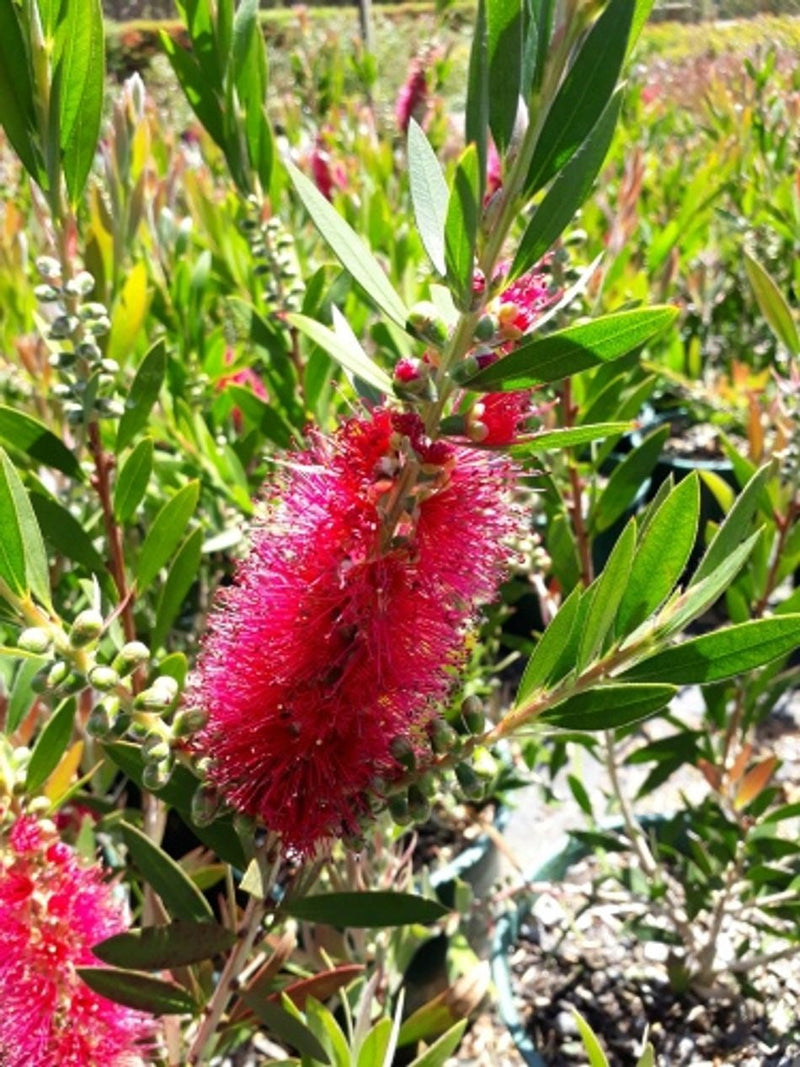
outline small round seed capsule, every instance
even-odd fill
[[[39,627],[31,627],[22,631],[17,640],[17,646],[24,651],[37,654],[41,654],[47,651],[50,647],[52,643],[52,637],[47,631]]]
[[[388,798],[388,810],[392,819],[397,826],[405,826],[411,823],[412,817],[409,808],[408,797],[406,793],[397,793]]]
[[[482,782],[473,769],[468,764],[460,763],[455,766],[455,774],[460,788],[465,797],[472,800],[480,799],[483,795],[484,791],[484,787]]]
[[[88,609],[79,613],[73,622],[69,635],[70,644],[75,648],[82,648],[97,640],[104,628],[104,619],[100,613],[92,609]]]
[[[462,718],[467,729],[472,734],[477,734],[482,733],[485,727],[485,713],[483,705],[479,698],[475,696],[469,696],[462,702],[461,709]]]
[[[160,790],[168,784],[172,771],[172,764],[168,761],[164,761],[157,763],[147,763],[144,768],[142,774],[142,783],[147,790],[152,791]]]
[[[193,822],[202,827],[210,825],[219,814],[221,803],[220,794],[214,786],[207,784],[202,784],[194,792],[191,803],[191,817]]]
[[[419,823],[424,822],[430,817],[431,807],[430,802],[428,798],[417,785],[412,784],[409,788],[407,802],[409,814],[412,820]]]
[[[111,667],[103,665],[97,665],[90,669],[88,673],[88,680],[91,686],[96,689],[103,692],[107,692],[113,689],[119,684],[120,680],[119,674]]]

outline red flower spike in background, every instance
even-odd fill
[[[406,133],[412,116],[422,127],[428,110],[428,90],[427,77],[424,63],[419,58],[412,61],[406,81],[399,91],[395,107],[395,117],[398,129],[401,133]]]
[[[82,865],[74,851],[32,816],[22,816],[15,821],[0,849],[0,1062],[5,1067],[142,1067],[154,1031],[151,1017],[110,1001],[91,990],[75,972],[76,967],[100,965],[90,949],[100,941],[128,929],[123,906],[115,899],[113,887],[103,882],[100,867]]]
[[[406,737],[421,757],[427,749],[426,725],[453,685],[453,670],[461,661],[466,630],[479,603],[494,596],[510,552],[504,540],[518,522],[509,500],[514,468],[504,458],[427,439],[419,416],[378,409],[371,417],[348,420],[330,440],[316,435],[308,451],[295,455],[284,479],[273,488],[269,509],[233,586],[220,593],[189,702],[207,712],[209,722],[194,742],[195,751],[212,759],[209,776],[235,808],[262,818],[294,854],[309,854],[325,839],[358,832],[375,778],[391,781],[404,771],[391,755],[392,740]]]

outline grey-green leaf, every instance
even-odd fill
[[[118,429],[115,449],[117,454],[132,441],[138,432],[146,426],[151,410],[157,399],[166,371],[166,349],[164,341],[160,339],[154,343],[145,355],[136,373],[130,389],[125,411],[120,421]]]
[[[158,649],[164,644],[170,627],[177,616],[188,592],[198,575],[203,543],[203,529],[197,526],[188,536],[180,547],[171,564],[159,598],[156,613],[156,621],[151,634],[150,644],[153,649]]]
[[[195,1001],[185,989],[174,983],[143,973],[106,967],[78,967],[76,972],[93,991],[110,1000],[155,1015],[195,1014],[197,1008]]]
[[[295,900],[290,900],[286,908],[288,914],[307,921],[324,923],[344,928],[394,927],[416,923],[429,924],[447,915],[449,910],[437,901],[406,893],[383,891],[364,892],[338,892],[318,894]]]
[[[416,224],[424,247],[436,272],[444,277],[446,270],[444,232],[447,212],[449,191],[441,166],[423,130],[412,117],[409,123],[407,145],[410,189]]]
[[[304,315],[292,313],[286,316],[287,322],[302,332],[318,345],[342,367],[368,384],[385,393],[390,394],[392,390],[392,383],[389,377],[367,354],[359,345],[353,343],[352,339],[345,340],[344,335],[335,333],[319,322]]]
[[[388,280],[383,270],[361,239],[318,190],[315,185],[290,163],[286,162],[287,170],[297,193],[318,231],[345,268],[381,310],[404,329],[408,312],[401,299]]]
[[[170,969],[208,959],[226,951],[236,942],[236,934],[214,922],[176,920],[165,925],[147,927],[115,935],[91,947],[93,954],[103,962],[121,968],[139,970],[157,970]]]
[[[521,87],[523,19],[521,0],[486,0],[489,125],[499,153],[504,154],[512,139],[516,120]]]
[[[194,512],[199,496],[199,481],[193,480],[176,492],[173,496],[159,511],[152,523],[140,551],[135,572],[137,586],[140,593],[144,592],[169,559],[184,535],[185,530]]]
[[[70,199],[74,206],[79,201],[95,156],[102,115],[104,80],[104,47],[103,14],[100,0],[72,0],[66,4],[66,15],[59,29],[60,56],[55,75],[58,80],[60,111],[59,135],[64,175]]]
[[[463,152],[458,162],[449,196],[445,228],[445,257],[448,281],[456,304],[461,310],[467,310],[472,303],[475,262],[475,251],[480,213],[481,182],[478,153],[475,144],[470,144]]]
[[[304,1056],[318,1063],[329,1064],[330,1060],[327,1052],[318,1039],[304,1023],[278,1004],[271,1001],[263,994],[245,990],[240,993],[242,1001],[269,1030]]]

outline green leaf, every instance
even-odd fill
[[[519,685],[515,703],[517,707],[524,705],[530,695],[553,680],[553,671],[560,659],[564,646],[568,642],[576,621],[581,597],[581,590],[577,586],[564,601],[556,614],[540,638],[527,664]]]
[[[0,0],[0,123],[4,129],[10,143],[31,178],[47,190],[47,182],[37,138],[36,109],[32,77],[28,59],[28,54],[17,13],[16,0]]]
[[[383,1017],[368,1032],[359,1050],[357,1062],[357,1067],[384,1067],[386,1054],[391,1040],[393,1026],[391,1018]]]
[[[593,809],[590,797],[582,781],[576,775],[567,774],[567,782],[573,797],[580,808],[590,819],[593,818]]]
[[[120,821],[119,827],[134,862],[148,884],[158,893],[167,909],[177,919],[203,921],[214,918],[210,906],[200,891],[181,867],[138,828],[124,821]]]
[[[680,578],[687,563],[697,536],[700,502],[698,475],[694,472],[679,483],[660,506],[642,537],[635,556],[619,610],[616,629],[618,634],[627,635],[635,629],[664,602]]]
[[[475,266],[475,251],[480,212],[480,190],[481,184],[478,154],[474,144],[469,144],[458,161],[449,197],[444,235],[447,277],[456,305],[462,310],[467,310],[471,305],[473,297],[473,282]]]
[[[71,203],[74,207],[79,201],[95,156],[102,117],[104,78],[104,47],[103,14],[100,0],[73,0],[66,5],[66,15],[58,30],[60,57],[53,75],[58,84],[58,98],[60,107],[59,136],[64,175]]]
[[[529,195],[541,188],[567,163],[595,126],[614,92],[625,54],[633,13],[632,0],[610,0],[585,40],[578,55],[564,80],[550,109],[539,137],[526,184],[526,191]]]
[[[375,303],[391,319],[405,329],[407,309],[387,278],[383,270],[360,238],[317,189],[315,185],[288,161],[286,167],[295,189],[318,231],[345,268]]]
[[[558,705],[542,714],[541,721],[564,729],[593,731],[611,729],[635,723],[661,710],[678,692],[677,685],[663,684],[608,684],[570,697]]]
[[[151,790],[153,794],[176,810],[195,836],[221,859],[240,870],[247,865],[240,842],[234,828],[232,815],[223,815],[208,826],[196,826],[191,817],[191,806],[194,793],[201,783],[186,767],[178,764],[174,768],[168,783],[161,790]],[[103,745],[105,752],[124,773],[141,788],[143,784],[144,765],[140,746],[125,742],[114,742]],[[172,656],[163,661],[163,669]]]
[[[627,55],[630,55],[649,17],[654,4],[655,0],[635,0],[634,11],[628,43]]]
[[[567,226],[587,197],[607,155],[618,119],[623,95],[620,90],[613,95],[583,144],[559,173],[543,200],[537,207],[522,237],[507,278],[509,284],[534,266],[548,250]]]
[[[800,613],[750,621],[715,631],[671,647],[642,661],[627,671],[625,677],[638,681],[668,679],[676,684],[701,684],[718,681],[744,673],[788,654],[800,645]]]
[[[767,479],[771,472],[771,465],[767,464],[760,468],[742,490],[707,548],[690,582],[690,586],[697,584],[717,569],[741,543],[750,531],[753,519],[758,509],[760,500],[765,490]]]
[[[434,923],[448,913],[448,909],[437,901],[410,894],[384,891],[340,892],[314,895],[289,902],[285,911],[291,916],[313,922],[324,923],[342,928],[392,927],[420,923],[425,924]]]
[[[633,425],[629,422],[612,422],[606,423],[565,428],[540,432],[528,437],[523,436],[516,439],[508,450],[512,456],[519,458],[548,451],[560,451],[567,448],[582,445],[597,440],[622,434],[630,430]]]
[[[214,91],[214,85],[193,55],[175,41],[165,31],[160,30],[159,35],[161,43],[183,92],[192,110],[216,144],[225,150],[224,120],[222,110]]]
[[[117,455],[128,445],[140,430],[147,424],[151,410],[156,401],[164,379],[167,361],[164,339],[158,339],[145,354],[131,385],[125,411],[119,423],[115,448]]]
[[[636,549],[637,529],[635,519],[631,519],[611,552],[602,573],[595,581],[595,593],[586,618],[583,623],[577,666],[578,671],[582,670],[602,647],[603,643],[611,628],[625,591]]]
[[[166,580],[162,587],[156,612],[156,619],[151,635],[150,642],[152,649],[158,649],[164,644],[171,624],[177,616],[187,594],[198,575],[202,551],[203,531],[199,526],[190,533],[181,546],[170,566]]]
[[[410,189],[416,224],[424,247],[436,272],[444,277],[446,270],[444,234],[449,194],[448,187],[438,160],[424,132],[412,117],[409,123],[407,145]]]
[[[642,486],[651,473],[661,453],[665,442],[669,435],[669,427],[665,425],[658,428],[630,453],[613,469],[608,481],[599,498],[591,515],[591,527],[594,532],[599,533],[611,527],[635,500]]]
[[[0,447],[0,578],[14,594],[25,595],[30,589],[44,606],[49,606],[51,602],[47,558],[40,530],[28,495],[14,467],[5,451]]]
[[[154,450],[153,438],[144,438],[135,447],[120,470],[114,489],[113,506],[114,514],[120,523],[125,524],[134,514],[145,494],[152,471]]]
[[[110,1000],[154,1015],[195,1014],[198,1006],[186,990],[175,983],[156,978],[146,973],[102,967],[77,967],[76,972],[93,991]]]
[[[35,743],[27,770],[25,787],[28,794],[35,795],[55,768],[66,750],[71,739],[76,708],[76,698],[72,696],[62,701],[52,713]]]
[[[138,261],[128,272],[121,288],[116,297],[111,315],[111,325],[106,346],[106,356],[124,367],[142,332],[150,301],[147,285],[148,281],[147,268],[143,261]]]
[[[772,277],[758,261],[745,250],[744,261],[747,275],[760,309],[775,336],[793,356],[800,355],[800,336],[789,305]]]
[[[416,1058],[412,1062],[408,1067],[443,1067],[446,1061],[458,1048],[469,1020],[463,1018],[448,1030]]]
[[[572,1013],[579,1030],[589,1061],[590,1067],[609,1067],[608,1061],[592,1028],[579,1012],[573,1006]]]
[[[487,135],[489,119],[489,83],[488,36],[485,0],[478,0],[468,71],[465,117],[465,142],[476,146],[479,165],[481,200],[487,162]]]
[[[157,514],[150,527],[140,551],[135,571],[136,583],[140,593],[145,591],[161,569],[167,562],[182,539],[186,528],[195,510],[199,496],[199,481],[193,480],[176,492]]]
[[[25,453],[38,462],[54,468],[76,479],[83,479],[83,473],[75,456],[64,444],[62,440],[53,433],[41,422],[23,411],[0,404],[0,440],[10,447]]]
[[[4,731],[7,736],[13,734],[25,716],[31,709],[35,696],[31,684],[38,671],[48,662],[45,657],[31,656],[25,658],[18,666],[14,680],[9,692]]]
[[[498,152],[503,155],[511,142],[517,117],[521,85],[522,65],[522,6],[520,0],[486,0],[489,123]]]
[[[370,358],[362,348],[315,320],[301,314],[291,313],[286,316],[286,321],[306,335],[347,371],[384,393],[392,394],[392,382],[388,375],[375,363]]]
[[[596,365],[613,361],[644,345],[674,321],[678,310],[664,305],[646,309],[618,312],[523,343],[515,351],[480,371],[465,384],[471,389],[488,392],[513,391],[552,381],[556,381]]]
[[[305,1024],[284,1008],[268,999],[266,994],[243,990],[239,993],[243,1002],[271,1032],[302,1055],[323,1064],[330,1064],[330,1059],[327,1052],[318,1039]]]
[[[235,934],[214,922],[199,922],[178,920],[166,925],[148,927],[112,936],[92,947],[93,954],[104,963],[125,969],[142,970],[158,970],[171,969],[209,959],[226,951],[234,945],[237,939]]]
[[[84,527],[66,508],[52,498],[33,491],[30,498],[39,526],[46,540],[55,552],[81,565],[96,575],[108,590],[113,592],[113,584],[105,562],[96,549]]]

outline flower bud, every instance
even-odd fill
[[[52,643],[52,638],[50,634],[42,628],[36,627],[31,627],[22,631],[17,640],[17,647],[30,653],[41,654],[47,651]]]
[[[65,370],[73,366],[76,360],[76,353],[70,350],[61,350],[51,354],[48,358],[48,362],[51,367],[55,369]]]
[[[87,732],[92,736],[101,740],[109,736],[114,728],[119,707],[119,701],[113,699],[101,702],[94,706],[88,718],[86,725]]]
[[[113,668],[118,671],[121,676],[125,676],[148,661],[150,654],[148,647],[139,641],[132,641],[124,644],[112,662]]]
[[[169,707],[175,699],[178,693],[178,683],[172,678],[168,676],[158,676],[151,686],[137,695],[134,702],[136,707],[149,710],[162,711]]]
[[[475,328],[474,337],[476,341],[485,342],[491,341],[497,335],[498,329],[498,320],[493,314],[485,314],[479,320]]]
[[[79,343],[76,348],[76,352],[79,357],[87,360],[90,362],[94,362],[102,358],[102,352],[95,342],[90,340],[84,340]]]
[[[52,285],[44,284],[35,287],[34,292],[35,298],[41,303],[46,303],[53,302],[59,299],[60,295],[60,291]]]
[[[192,821],[201,827],[209,826],[220,812],[221,798],[216,788],[208,784],[202,784],[194,792],[191,803],[191,815]]]
[[[53,340],[63,340],[72,337],[79,325],[79,321],[75,316],[67,315],[60,315],[55,318],[50,327],[49,334],[49,338]]]
[[[88,676],[88,680],[91,686],[96,689],[105,692],[112,690],[118,685],[120,680],[119,675],[112,667],[102,665],[98,665],[90,669]]]
[[[48,256],[39,256],[36,261],[36,268],[40,275],[47,281],[52,281],[61,278],[61,267],[58,261],[52,257]]]
[[[79,613],[73,622],[69,636],[71,647],[78,648],[84,647],[97,639],[102,632],[104,625],[104,619],[100,613],[92,609],[88,609]]]
[[[396,793],[389,797],[388,802],[388,809],[391,817],[395,824],[399,826],[406,826],[413,820],[409,810],[408,798],[406,793]]]
[[[408,738],[402,735],[398,735],[390,742],[390,753],[395,760],[408,770],[413,770],[416,763],[416,758],[413,746]]]
[[[192,708],[179,710],[173,718],[171,724],[172,735],[177,738],[183,738],[189,736],[203,728],[207,721],[207,713],[201,709]]]
[[[470,733],[475,734],[482,733],[485,726],[485,714],[482,702],[476,696],[469,696],[462,702],[461,709],[462,718],[467,729]]]
[[[407,801],[408,811],[411,818],[414,822],[424,822],[430,817],[431,807],[430,802],[419,786],[412,784],[409,788]]]
[[[406,323],[406,327],[409,333],[418,338],[441,348],[448,342],[449,332],[447,325],[441,317],[437,308],[430,302],[424,301],[418,303],[410,310]]]
[[[142,746],[141,751],[143,760],[147,763],[161,763],[169,758],[170,748],[168,741],[157,731],[153,731],[147,735]]]
[[[166,760],[158,763],[147,763],[144,768],[142,774],[142,783],[145,788],[150,791],[156,791],[162,789],[168,784],[172,771],[172,765],[170,761]]]
[[[70,669],[68,663],[62,660],[58,660],[52,666],[47,674],[46,687],[50,689],[57,688],[66,680],[70,673]]]
[[[460,763],[455,766],[455,773],[458,784],[462,792],[466,798],[474,800],[479,799],[483,796],[484,787],[482,782],[475,772],[472,767],[465,763]]]
[[[455,729],[442,718],[437,718],[431,723],[430,730],[431,743],[434,753],[439,754],[447,753],[457,746],[459,741],[458,735]]]

